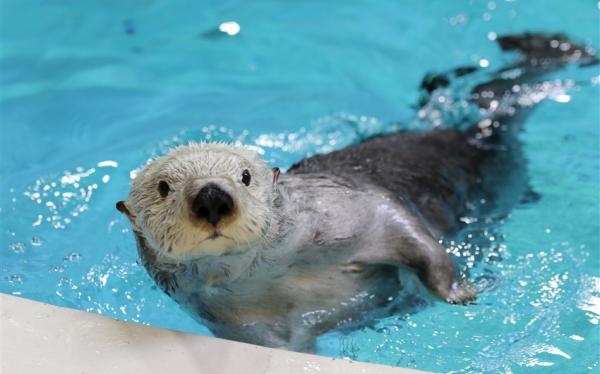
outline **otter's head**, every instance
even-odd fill
[[[272,205],[276,195],[275,183],[279,173],[278,169],[271,170],[253,151],[239,146],[216,143],[203,143],[177,147],[168,154],[149,163],[133,181],[128,199],[117,203],[117,209],[128,216],[135,232],[148,245],[166,255],[181,258],[190,258],[205,255],[218,255],[242,251],[263,238],[268,228],[272,214]]]

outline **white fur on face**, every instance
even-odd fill
[[[271,170],[267,166],[253,151],[239,146],[217,143],[202,143],[176,147],[169,154],[153,161],[145,167],[133,181],[131,192],[125,204],[131,213],[134,229],[140,231],[150,246],[170,256],[185,258],[207,255],[221,255],[227,253],[242,251],[258,241],[263,240],[270,221],[272,203],[275,197]],[[210,240],[215,228],[193,219],[190,209],[190,201],[206,183],[214,183],[230,194],[236,207],[236,214],[230,219],[218,224],[218,229],[223,236]],[[160,181],[168,183],[170,190],[166,197],[161,196],[158,186]],[[242,183],[242,172],[247,169],[251,176],[249,187]]]

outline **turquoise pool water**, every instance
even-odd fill
[[[209,335],[161,292],[137,263],[134,242],[125,219],[114,209],[114,202],[125,197],[132,174],[151,157],[162,154],[171,146],[191,139],[239,141],[256,146],[272,164],[285,168],[306,155],[338,148],[358,140],[361,134],[385,131],[392,122],[423,128],[413,117],[419,82],[426,72],[488,61],[492,70],[512,58],[500,53],[492,40],[494,34],[529,30],[565,32],[587,45],[599,48],[600,3],[595,1],[428,1],[287,2],[116,0],[106,1],[0,0],[0,291],[127,320]],[[500,253],[501,262],[488,255],[471,265],[470,275],[480,290],[479,304],[466,307],[436,303],[412,314],[392,316],[362,330],[324,335],[318,341],[318,354],[444,372],[598,372],[600,338],[600,72],[596,66],[583,71],[565,70],[555,77],[577,81],[564,100],[545,100],[528,119],[522,137],[532,187],[543,197],[537,202],[515,207],[509,217],[483,233],[484,253]],[[231,36],[217,30],[226,21],[235,21],[241,29]]]

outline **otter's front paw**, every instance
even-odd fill
[[[472,302],[476,300],[477,294],[477,290],[473,285],[468,282],[463,282],[459,283],[454,281],[449,292],[445,299],[447,303],[454,304],[467,304]]]

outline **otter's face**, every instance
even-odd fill
[[[274,184],[278,171],[269,169],[255,153],[243,147],[223,144],[193,144],[176,148],[167,155],[155,160],[145,167],[134,180],[127,201],[117,204],[118,209],[127,214],[137,235],[141,235],[147,244],[157,250],[174,257],[187,258],[205,255],[219,255],[244,250],[264,237],[270,222],[272,203],[275,197]]]

